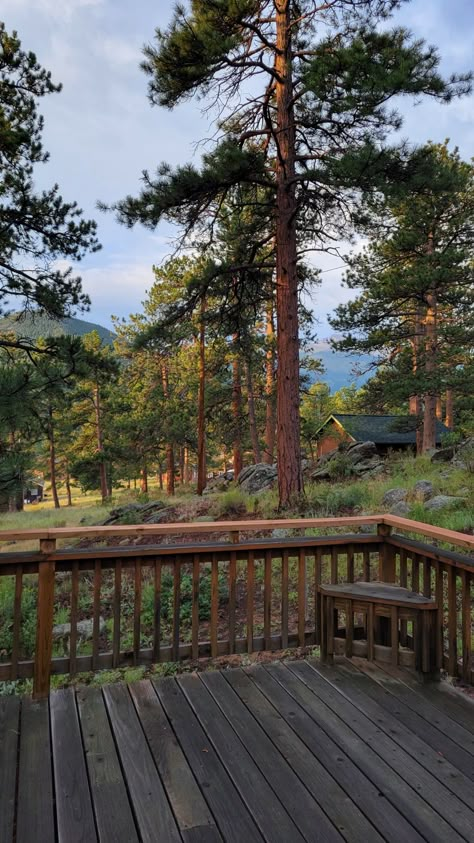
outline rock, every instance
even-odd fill
[[[398,487],[389,490],[385,493],[382,500],[382,505],[390,507],[394,505],[399,502],[403,502],[407,500],[408,496],[408,490],[402,487]]]
[[[392,505],[389,511],[390,514],[402,517],[408,516],[411,510],[410,505],[406,501],[400,500]]]
[[[213,493],[226,491],[230,486],[233,481],[233,478],[223,474],[215,478],[210,479],[207,484],[206,487],[203,491],[203,495],[208,495]]]
[[[167,507],[158,511],[152,512],[144,519],[144,523],[149,524],[157,524],[171,520],[175,517],[176,511],[174,507]]]
[[[430,481],[424,480],[420,480],[415,483],[414,489],[414,495],[416,500],[419,501],[424,502],[428,500],[433,497],[434,490],[433,485]]]
[[[66,623],[53,626],[52,634],[53,640],[62,641],[65,646],[65,650],[69,650],[70,637],[71,633],[71,623]],[[91,639],[93,635],[93,630],[94,624],[93,619],[85,619],[78,622],[76,626],[78,641],[86,641]],[[99,618],[99,633],[102,633],[105,629],[105,620],[101,615]]]
[[[359,527],[359,532],[365,534],[371,534],[375,533],[375,525],[368,524],[364,524]]]
[[[348,447],[345,453],[350,457],[351,461],[355,464],[361,460],[379,456],[377,450],[375,443],[370,441],[365,442],[358,442]]]
[[[457,496],[438,495],[432,498],[425,503],[425,509],[429,511],[437,511],[448,507],[452,507],[463,503],[465,499],[463,497]]]
[[[316,468],[311,474],[311,479],[320,480],[330,479],[335,476],[333,469],[337,465],[331,466],[332,460],[339,460],[347,469],[346,474],[358,476],[372,476],[381,473],[384,469],[384,465],[373,442],[368,441],[356,443],[347,448],[337,448],[330,452],[321,456],[317,463]]]
[[[276,480],[277,476],[277,467],[275,464],[271,465],[264,463],[260,463],[244,468],[239,475],[237,482],[241,490],[249,494],[254,494],[271,488]]]
[[[455,453],[455,449],[453,445],[448,447],[442,448],[435,451],[431,457],[431,463],[444,462],[448,462],[453,459]]]

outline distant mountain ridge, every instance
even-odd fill
[[[112,344],[116,336],[112,331],[98,324],[72,317],[57,320],[38,313],[30,312],[24,316],[20,314],[13,314],[0,320],[0,334],[10,331],[25,339],[36,340],[41,337],[55,337],[67,335],[76,336],[83,336],[94,331],[98,333],[103,343],[108,345]]]
[[[78,336],[83,336],[93,331],[97,332],[105,344],[112,344],[116,337],[114,333],[105,327],[95,323],[72,317],[56,320],[49,317],[29,312],[24,318],[21,314],[13,314],[0,320],[0,334],[11,330],[18,336],[32,340],[36,340],[40,337],[69,335]],[[324,373],[320,376],[313,372],[307,372],[311,383],[320,380],[327,383],[334,392],[345,386],[349,386],[354,382],[359,388],[365,383],[373,372],[364,372],[374,360],[368,355],[352,355],[341,352],[333,352],[328,342],[319,342],[314,345],[310,352],[311,356],[321,359],[324,367]],[[359,375],[354,373],[354,368],[366,373]]]

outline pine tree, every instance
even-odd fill
[[[49,73],[39,65],[33,53],[23,51],[16,33],[9,34],[0,22],[0,195],[2,199],[0,205],[0,313],[14,301],[24,308],[36,307],[55,317],[67,316],[73,307],[87,308],[90,299],[81,291],[81,279],[73,274],[71,268],[58,269],[57,259],[80,260],[86,252],[99,249],[95,222],[82,218],[82,212],[74,202],[64,202],[57,185],[36,193],[33,180],[36,166],[46,162],[49,156],[42,147],[43,120],[38,111],[38,100],[45,95],[61,91],[61,86],[54,84]],[[9,347],[29,344],[16,338],[4,339],[1,344],[8,343]]]
[[[149,93],[151,103],[170,108],[191,97],[205,94],[218,105],[220,138],[214,149],[204,155],[201,169],[188,165],[173,170],[164,163],[153,178],[145,173],[143,190],[138,198],[129,197],[115,206],[120,220],[130,226],[139,221],[153,228],[165,217],[182,225],[185,234],[205,237],[226,196],[238,186],[262,190],[260,204],[266,215],[263,232],[271,225],[275,244],[275,272],[278,366],[277,397],[277,445],[280,506],[286,506],[303,491],[300,451],[299,389],[298,266],[303,250],[329,248],[335,238],[347,233],[359,191],[400,176],[401,150],[387,150],[385,141],[391,129],[401,127],[400,115],[386,106],[393,96],[426,94],[444,101],[470,88],[470,76],[444,81],[437,72],[438,56],[435,50],[414,39],[403,29],[381,31],[380,25],[400,3],[396,0],[334,0],[328,4],[305,0],[193,0],[189,11],[179,4],[167,31],[156,30],[156,43],[145,49],[144,71],[150,76]],[[248,192],[242,189],[242,208],[246,208]]]
[[[363,290],[351,303],[340,306],[330,324],[345,337],[334,345],[341,350],[374,353],[385,366],[385,377],[379,378],[378,384],[385,382],[393,400],[397,395],[402,401],[408,399],[410,412],[423,418],[418,437],[418,451],[431,451],[436,445],[436,416],[441,394],[459,387],[460,373],[454,361],[461,367],[473,345],[474,333],[473,307],[474,303],[474,250],[472,240],[472,228],[474,220],[474,166],[461,160],[457,151],[450,152],[445,145],[428,145],[418,154],[424,158],[424,172],[405,190],[378,202],[373,210],[375,235],[369,245],[362,253],[351,258],[346,280],[349,287]]]

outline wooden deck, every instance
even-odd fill
[[[474,704],[440,685],[418,685],[409,673],[355,661],[324,668],[318,662],[296,661],[165,679],[52,692],[48,701],[0,697],[0,843],[75,843],[152,841],[156,843],[227,841],[282,843],[348,841],[407,843],[411,841],[474,841]]]

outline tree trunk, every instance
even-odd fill
[[[453,396],[453,389],[446,389],[446,407],[445,424],[447,428],[452,429],[454,428],[454,419]]]
[[[417,416],[418,421],[416,429],[416,452],[418,456],[422,453],[423,437],[423,429],[420,423],[422,408],[422,403],[419,395],[416,394],[409,397],[409,414]],[[421,309],[418,305],[416,309],[414,332],[413,347],[413,372],[415,377],[419,369],[421,341],[422,339],[422,316]]]
[[[277,448],[279,503],[280,508],[288,507],[303,491],[303,480],[301,466],[299,401],[299,347],[296,218],[297,206],[295,187],[295,155],[296,137],[293,98],[291,43],[291,0],[281,0],[276,6],[276,45],[275,70],[279,77],[275,80],[276,108],[276,135],[278,147],[276,159],[276,283],[277,339],[278,368],[277,373]]]
[[[144,463],[141,472],[141,491],[144,495],[148,493],[148,474],[147,465],[145,464]]]
[[[183,481],[187,486],[191,481],[190,471],[189,450],[188,446],[186,446],[183,451],[184,469],[184,474]]]
[[[185,464],[184,447],[181,446],[179,450],[179,463],[180,481],[180,485],[184,485],[185,480],[184,479],[184,470]]]
[[[437,396],[436,399],[436,418],[441,421],[442,421],[443,416],[443,412],[442,401],[441,396]]]
[[[247,398],[248,402],[249,424],[250,436],[253,450],[254,462],[257,464],[261,462],[261,454],[255,412],[255,400],[253,387],[252,374],[250,363],[246,362],[246,376]]]
[[[71,491],[70,476],[69,469],[70,468],[66,467],[66,471],[65,482],[67,498],[67,505],[68,507],[72,507],[72,495]]]
[[[234,348],[232,366],[232,400],[233,432],[233,462],[234,480],[236,480],[243,467],[242,440],[242,395],[241,374],[239,340],[239,334],[234,334],[233,341]]]
[[[267,345],[265,367],[265,385],[266,407],[265,445],[263,461],[268,464],[272,464],[274,459],[275,435],[276,430],[275,413],[275,404],[274,385],[275,377],[274,354],[274,335],[273,308],[272,301],[268,303],[266,318],[266,339]]]
[[[174,495],[175,491],[175,468],[174,445],[172,441],[168,441],[166,445],[166,461],[167,483],[167,494],[170,496]],[[167,366],[163,363],[162,368],[162,379],[163,393],[166,405],[169,400],[169,383]]]
[[[50,406],[48,409],[48,430],[49,452],[49,463],[51,488],[55,509],[60,508],[60,504],[57,490],[56,469],[55,438],[54,434],[53,411]]]
[[[160,460],[158,467],[158,478],[160,491],[163,491],[163,473],[161,464]]]
[[[206,303],[204,298],[201,304],[201,314],[199,332],[199,376],[198,399],[198,418],[197,475],[197,494],[201,496],[207,484],[206,456],[205,404],[206,374],[205,345],[206,338],[205,333],[205,323],[204,319],[206,307]]]
[[[437,331],[437,310],[436,293],[432,290],[427,296],[427,310],[425,318],[425,374],[428,384],[428,388],[424,395],[423,438],[422,452],[426,453],[436,448],[436,397],[433,379],[436,369]]]
[[[109,496],[109,492],[107,482],[107,478],[106,467],[104,459],[102,424],[99,386],[97,384],[94,390],[94,400],[96,423],[96,431],[97,449],[100,459],[99,467],[100,475],[100,484],[102,504],[106,503]]]

